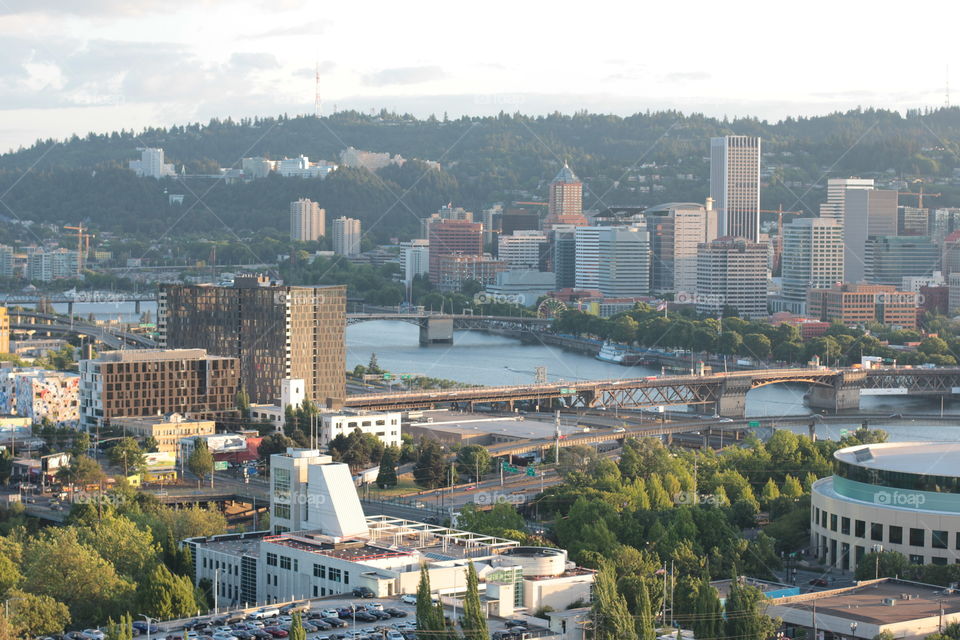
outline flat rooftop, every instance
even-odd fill
[[[396,558],[416,555],[412,551],[392,549],[359,541],[350,541],[343,543],[335,543],[309,539],[306,534],[297,535],[281,534],[281,535],[265,537],[263,541],[299,550],[354,562],[359,562],[389,558]]]
[[[893,579],[846,589],[829,590],[771,600],[771,606],[782,607],[811,613],[815,601],[817,614],[830,615],[854,621],[885,625],[912,620],[939,616],[942,608],[945,615],[960,612],[960,593],[948,593],[946,588]],[[883,603],[885,599],[894,599],[893,605]]]
[[[784,589],[797,589],[796,585],[791,585],[751,578],[744,578],[740,581],[745,584],[756,588],[765,593],[777,591]],[[722,579],[709,582],[718,592],[720,598],[726,598],[729,594],[733,579]]]
[[[210,355],[203,349],[141,349],[137,350],[129,350],[109,351],[98,355],[94,362],[135,362],[208,359],[215,360],[229,360],[234,358]]]
[[[542,439],[555,437],[556,427],[553,421],[529,419],[507,416],[501,416],[479,413],[464,413],[445,411],[421,411],[412,414],[423,414],[420,418],[410,417],[407,425],[455,433],[463,433],[477,435],[488,434],[496,436],[523,439]],[[570,423],[569,417],[565,416],[560,429],[563,435],[578,433],[576,425]]]
[[[270,531],[261,531],[241,534],[227,534],[205,538],[194,538],[190,540],[199,544],[206,550],[237,556],[245,556],[259,557],[259,544],[263,538],[269,535]]]
[[[938,475],[954,477],[960,476],[960,442],[899,442],[853,446],[838,450],[834,455],[837,460],[865,468],[928,475]]]

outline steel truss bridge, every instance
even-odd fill
[[[484,330],[492,328],[517,329],[542,329],[548,327],[552,323],[551,319],[545,318],[514,316],[485,316],[465,314],[412,313],[351,313],[346,315],[348,326],[368,321],[383,320],[402,321],[422,326],[426,321],[443,320],[452,320],[454,330]]]

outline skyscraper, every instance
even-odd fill
[[[643,224],[638,226],[624,227],[603,227],[598,234],[598,287],[603,296],[615,298],[627,298],[645,296],[650,293],[650,234]]]
[[[547,242],[547,238],[540,231],[532,230],[518,230],[512,235],[501,235],[498,240],[498,259],[507,263],[511,269],[526,269],[539,270],[540,259],[543,251],[543,245]]]
[[[308,199],[302,198],[290,204],[290,218],[291,240],[295,242],[311,242],[325,236],[325,210],[319,207],[319,204]]]
[[[644,213],[650,237],[652,254],[651,277],[652,290],[659,293],[674,292],[686,292],[692,294],[696,289],[696,263],[699,244],[716,240],[716,211],[712,209],[712,203],[708,202],[706,206],[696,203],[667,203],[649,208]]]
[[[599,290],[599,235],[602,227],[591,226],[577,227],[574,234],[575,240],[575,288],[585,290]]]
[[[428,227],[430,274],[431,283],[439,284],[440,257],[446,255],[458,254],[465,256],[480,256],[482,252],[482,237],[483,225],[465,220],[439,219],[431,222]]]
[[[551,183],[549,189],[548,213],[543,225],[543,230],[549,230],[558,224],[571,224],[583,227],[587,222],[582,212],[582,183],[566,163]]]
[[[804,315],[808,289],[827,289],[843,279],[843,237],[841,220],[832,218],[802,218],[783,226],[782,286],[781,293],[783,310]]]
[[[858,283],[864,281],[866,273],[866,245],[869,236],[896,236],[898,229],[898,192],[894,190],[854,189],[847,189],[845,193],[844,214],[844,283]]]
[[[551,240],[550,257],[555,278],[555,285],[557,289],[572,288],[576,287],[576,252],[575,227],[569,226],[554,228],[550,233]]]
[[[201,348],[213,355],[240,358],[240,386],[247,392],[252,402],[279,404],[282,380],[289,378],[304,379],[306,397],[315,403],[328,404],[328,399],[335,402],[345,396],[345,332],[346,290],[345,286],[311,287],[284,286],[261,276],[238,276],[231,287],[204,285],[161,285],[158,307],[158,328],[161,346],[168,348]]]
[[[844,217],[846,194],[848,190],[874,190],[874,179],[851,178],[834,178],[828,179],[827,188],[827,201],[820,205],[820,217],[837,219],[842,221]]]
[[[931,276],[939,267],[941,255],[937,246],[931,242],[929,236],[870,236],[867,240],[865,251],[865,259],[866,265],[865,278],[868,283],[900,287],[905,277],[918,277]]]
[[[333,250],[337,255],[351,256],[360,254],[361,224],[360,220],[344,217],[336,218],[332,223],[332,230]]]
[[[722,312],[725,305],[735,308],[741,317],[752,319],[767,317],[767,280],[768,246],[741,238],[727,236],[700,245],[697,266],[696,310],[700,313],[715,315]]]
[[[759,238],[759,197],[761,142],[759,137],[737,135],[711,138],[710,195],[718,212],[720,234],[733,237],[741,237],[756,243]]]

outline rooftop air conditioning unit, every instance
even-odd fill
[[[896,599],[894,598],[884,598],[881,603],[885,606],[894,606],[896,603]]]

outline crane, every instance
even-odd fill
[[[777,232],[775,250],[774,256],[775,268],[778,267],[782,254],[783,248],[783,235],[782,231],[784,214],[793,215],[798,215],[804,213],[803,211],[784,211],[781,204],[777,210],[769,210],[759,209],[758,213],[777,213]]]
[[[940,197],[942,193],[924,193],[924,182],[919,179],[913,181],[913,185],[919,183],[919,187],[918,192],[899,192],[899,196],[908,195],[913,195],[918,197],[918,208],[923,210],[923,199],[924,195],[931,197]]]
[[[76,226],[64,226],[64,230],[70,230],[76,232],[68,235],[77,237],[78,242],[77,255],[77,277],[81,275],[86,257],[89,252],[90,240],[93,234],[87,233],[87,228],[81,223]]]

